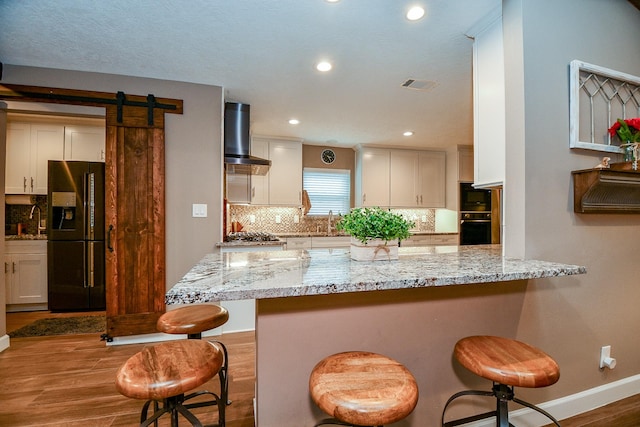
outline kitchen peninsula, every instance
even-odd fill
[[[416,377],[420,391],[420,399],[415,411],[404,422],[403,426],[439,426],[439,414],[447,396],[473,383],[473,379],[454,369],[450,354],[456,341],[463,336],[485,333],[515,338],[525,296],[530,292],[552,292],[555,287],[571,285],[572,279],[557,280],[552,278],[586,273],[585,267],[541,261],[503,258],[500,246],[438,246],[399,248],[399,261],[351,262],[348,249],[320,249],[290,251],[208,254],[165,295],[167,304],[201,303],[256,298],[256,420],[259,427],[298,427],[313,424],[323,416],[310,399],[308,393],[308,376],[316,363],[329,354],[351,350],[363,350],[383,353],[403,363]]]

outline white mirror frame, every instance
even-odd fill
[[[581,75],[588,73],[590,77],[595,78],[603,87],[606,83],[610,89],[616,91],[620,87],[624,86],[630,97],[625,101],[617,97],[616,102],[620,104],[619,109],[624,113],[622,118],[640,117],[640,77],[635,76],[577,60],[573,60],[570,64],[570,148],[576,148],[601,151],[613,153],[623,153],[620,147],[612,144],[611,137],[606,132],[619,116],[612,117],[611,110],[611,100],[599,100],[607,107],[604,112],[605,117],[598,118],[608,124],[604,130],[595,126],[593,102],[595,95],[590,96],[581,91],[582,87]],[[580,141],[580,120],[588,117],[590,128],[588,132],[589,141]],[[591,104],[591,111],[580,111],[581,95]],[[597,143],[596,138],[602,139],[608,143]]]

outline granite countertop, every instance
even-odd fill
[[[278,237],[282,238],[297,237],[349,237],[348,234],[338,232],[338,233],[327,234],[326,232],[307,232],[305,233],[278,233]],[[457,235],[459,232],[443,232],[421,231],[410,231],[411,235]]]
[[[47,235],[45,234],[36,235],[34,234],[24,234],[20,235],[5,235],[5,241],[9,241],[40,240],[47,240]]]
[[[271,298],[439,286],[507,281],[582,274],[586,273],[586,267],[534,260],[523,260],[503,258],[500,245],[478,246],[399,247],[399,259],[395,261],[383,261],[361,262],[351,260],[348,249],[324,249],[208,254],[199,262],[174,286],[166,293],[166,304],[197,303],[216,301]]]
[[[247,241],[235,240],[237,241],[221,242],[216,243],[215,247],[249,247],[270,246],[281,246],[287,243],[281,240],[275,241]]]

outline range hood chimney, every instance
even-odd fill
[[[250,105],[241,103],[225,102],[224,125],[224,159],[227,173],[238,174],[265,175],[268,171],[272,161],[256,157],[250,155],[250,135],[249,131]]]

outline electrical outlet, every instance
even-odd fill
[[[427,217],[426,215],[422,215],[421,217],[421,221],[424,223],[428,222],[427,221]]]
[[[294,223],[299,223],[299,215],[294,215],[293,220]]]
[[[280,222],[281,224],[281,215],[275,215],[275,223],[279,224]]]
[[[256,216],[252,214],[252,215],[249,216],[250,222],[252,224],[254,224],[256,220]]]

